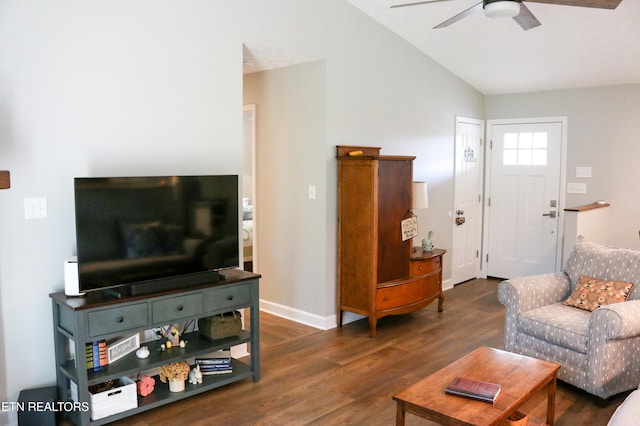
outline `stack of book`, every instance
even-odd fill
[[[232,367],[230,350],[222,350],[216,352],[209,357],[203,358],[195,358],[195,364],[198,365],[203,376],[207,375],[228,374],[233,372]]]
[[[86,366],[88,370],[99,371],[105,368],[107,364],[107,349],[106,342],[103,338],[103,340],[96,341],[85,344],[86,352]]]

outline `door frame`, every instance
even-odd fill
[[[492,131],[494,125],[540,124],[543,123],[561,123],[561,128],[560,179],[559,186],[558,217],[559,225],[557,234],[558,238],[556,254],[556,272],[560,271],[562,267],[564,243],[564,221],[565,213],[564,211],[566,190],[567,150],[568,120],[566,116],[555,116],[551,117],[539,117],[512,119],[498,119],[486,120],[485,133],[485,163],[484,176],[485,184],[484,191],[485,197],[483,205],[483,235],[481,269],[482,277],[487,279],[487,253],[489,245],[489,216],[488,211],[491,193],[491,166],[492,158],[490,150],[491,150],[493,136]]]
[[[253,235],[252,240],[252,258],[253,272],[259,270],[259,262],[257,250],[258,235],[256,222],[257,212],[260,209],[256,206],[259,204],[257,194],[257,155],[258,153],[256,140],[257,138],[257,128],[256,124],[257,116],[257,104],[244,104],[242,109],[243,113],[243,122],[245,113],[249,114],[251,121],[249,149],[251,157],[251,166],[252,179],[251,183],[253,196],[252,197],[253,210],[252,214],[253,220],[252,231]],[[244,247],[241,245],[240,250],[241,258],[243,258]],[[240,235],[242,235],[242,224],[240,224]],[[239,198],[243,198],[241,194]],[[242,136],[245,138],[246,134]],[[244,154],[246,157],[247,153]]]

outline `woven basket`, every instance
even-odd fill
[[[216,340],[238,335],[242,330],[241,312],[237,311],[233,311],[221,315],[217,315],[198,319],[198,327],[201,335],[212,340]]]

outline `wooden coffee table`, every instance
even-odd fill
[[[481,347],[393,396],[397,404],[396,425],[404,425],[405,413],[411,413],[445,425],[498,425],[534,395],[546,386],[548,391],[547,400],[547,415],[546,424],[553,426],[556,388],[556,376],[560,365],[488,347]],[[457,376],[501,384],[502,389],[494,404],[474,400],[457,396],[445,394],[445,387]],[[545,424],[537,422],[529,420],[529,424]]]

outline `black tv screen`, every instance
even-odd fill
[[[81,292],[127,285],[133,295],[217,281],[218,271],[239,266],[239,234],[238,175],[212,175],[206,176],[106,177],[102,178],[74,178],[76,232],[79,286]]]

